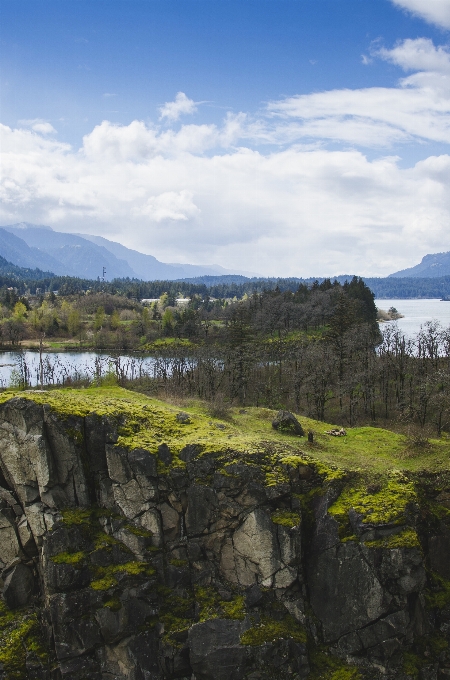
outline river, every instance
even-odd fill
[[[110,371],[131,378],[147,375],[154,376],[161,368],[160,363],[153,356],[121,355],[112,357],[108,354],[96,352],[44,352],[42,356],[44,377],[44,383],[64,384],[69,376],[76,379],[87,377],[91,380]],[[405,316],[396,322],[401,331],[409,337],[415,336],[426,321],[438,320],[444,328],[450,326],[450,302],[444,302],[437,299],[375,299],[376,306],[387,311],[392,306]],[[6,387],[15,382],[19,382],[25,368],[27,375],[27,383],[33,386],[40,384],[41,365],[38,352],[26,351],[22,353],[6,351],[0,353],[0,387]],[[394,322],[380,323],[381,330],[387,325]]]
[[[439,321],[442,326],[446,327],[450,326],[450,302],[442,301],[438,299],[381,299],[375,301],[377,307],[386,311],[391,307],[395,307],[404,317],[400,319],[396,322],[400,330],[409,337],[415,336],[425,322],[435,320]],[[380,324],[381,330],[385,325],[385,323]]]
[[[69,376],[73,379],[93,378],[103,376],[109,371],[132,379],[144,375],[155,375],[156,361],[154,357],[149,356],[121,355],[113,357],[109,354],[94,352],[42,352],[42,369],[45,384],[65,384]],[[23,381],[24,372],[26,372],[27,383],[33,386],[40,384],[41,380],[41,366],[39,353],[30,351],[20,352],[13,352],[5,351],[0,353],[0,387],[6,387]]]

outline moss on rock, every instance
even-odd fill
[[[28,676],[26,665],[27,656],[31,654],[42,664],[42,668],[48,668],[51,662],[51,657],[42,637],[42,629],[36,612],[31,610],[10,611],[4,603],[0,602],[0,662],[5,673],[5,680],[25,680]]]
[[[271,643],[283,639],[290,639],[296,642],[305,644],[307,640],[307,635],[305,629],[292,616],[288,615],[282,620],[273,619],[267,616],[263,616],[258,624],[250,628],[241,635],[240,640],[241,644],[249,646],[259,646],[267,643]]]
[[[271,517],[273,524],[278,524],[284,526],[288,528],[292,528],[296,527],[300,524],[301,520],[300,514],[298,512],[286,510],[277,510],[276,512],[272,513]]]
[[[378,525],[389,524],[400,525],[405,522],[407,509],[410,504],[417,503],[418,499],[414,483],[401,474],[393,472],[385,479],[381,479],[376,491],[372,492],[367,487],[360,479],[355,482],[346,486],[335,503],[330,507],[328,512],[342,525],[348,524],[348,513],[352,509],[360,516],[362,523]]]
[[[84,561],[86,557],[86,553],[81,551],[72,553],[68,552],[63,552],[51,557],[51,561],[57,564],[69,564],[74,566],[79,565]]]
[[[373,548],[384,548],[388,549],[403,548],[419,548],[421,547],[417,532],[411,528],[407,528],[399,533],[397,533],[377,540],[365,542],[366,547]]]

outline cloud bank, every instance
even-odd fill
[[[444,28],[450,28],[450,0],[392,0],[393,4],[406,10],[424,19],[428,22]]]
[[[418,262],[425,253],[450,249],[450,157],[447,153],[431,156],[405,169],[391,151],[391,145],[409,142],[438,142],[450,144],[450,56],[447,49],[422,38],[403,41],[389,50],[376,45],[371,56],[396,64],[406,72],[397,87],[338,90],[291,97],[269,103],[259,115],[228,114],[221,124],[178,124],[176,128],[136,121],[124,126],[104,121],[84,137],[82,147],[76,150],[47,135],[48,129],[1,127],[2,168],[0,224],[25,221],[52,225],[55,229],[99,234],[152,254],[165,261],[214,262],[229,267],[251,270],[268,275],[329,275],[355,272],[367,275],[383,275]],[[180,96],[160,109],[165,122],[175,121],[182,113],[191,113],[196,103]],[[369,160],[365,148],[378,148],[378,158]]]

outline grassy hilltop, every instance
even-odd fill
[[[233,475],[236,462],[263,471],[267,487],[289,482],[289,470],[308,465],[325,484],[335,481],[339,483],[341,494],[329,511],[342,523],[342,536],[353,537],[347,526],[347,513],[352,507],[362,516],[362,522],[408,524],[407,509],[411,503],[418,502],[418,480],[431,477],[436,488],[447,488],[450,478],[450,438],[433,439],[417,443],[405,436],[382,428],[368,427],[348,428],[346,436],[334,437],[325,433],[336,425],[298,416],[306,432],[314,432],[314,443],[308,443],[307,438],[279,433],[270,425],[277,412],[264,408],[232,408],[225,420],[212,417],[201,402],[193,402],[181,411],[190,417],[181,423],[177,418],[180,407],[118,387],[38,391],[5,392],[0,395],[0,403],[17,396],[48,405],[68,422],[67,433],[79,442],[83,434],[71,426],[70,417],[94,413],[117,420],[119,434],[118,445],[131,449],[144,449],[156,456],[160,444],[167,444],[172,454],[172,462],[168,468],[158,459],[158,467],[161,474],[169,473],[172,467],[187,467],[179,455],[186,445],[197,446],[198,456],[214,454],[222,466],[222,473]],[[415,535],[404,533],[405,542],[418,541]],[[448,513],[443,507],[438,512]]]
[[[0,404],[17,396],[47,405],[63,416],[77,415],[82,416],[92,413],[120,418],[122,423],[119,443],[127,447],[140,447],[156,453],[157,445],[166,443],[175,454],[176,465],[183,465],[176,455],[186,444],[199,444],[204,452],[233,450],[245,459],[260,449],[262,443],[272,445],[282,461],[284,456],[295,455],[343,470],[376,475],[395,471],[416,472],[422,470],[436,473],[450,470],[450,437],[446,436],[416,444],[403,435],[377,427],[360,427],[348,428],[346,437],[333,437],[324,433],[337,425],[298,416],[305,430],[314,432],[314,443],[310,444],[305,438],[281,434],[272,428],[271,423],[276,414],[275,410],[253,407],[230,409],[227,420],[215,419],[200,402],[193,401],[187,406],[183,406],[182,411],[190,416],[188,424],[179,423],[176,417],[181,409],[177,406],[118,387],[78,389],[69,388],[54,390],[6,391],[0,394]]]

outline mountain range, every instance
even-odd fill
[[[117,278],[133,278],[147,281],[156,280],[174,280],[208,275],[217,276],[234,274],[252,276],[252,273],[224,269],[218,265],[169,264],[161,262],[151,255],[144,254],[102,237],[84,234],[58,232],[47,226],[19,223],[0,227],[0,256],[17,266],[32,269],[38,269],[58,274],[90,279],[102,277],[104,267],[106,270],[105,279],[110,280]]]
[[[389,275],[390,277],[403,278],[407,277],[422,278],[435,278],[450,275],[450,252],[444,252],[442,253],[428,254],[423,257],[420,263],[410,268],[404,269]]]

